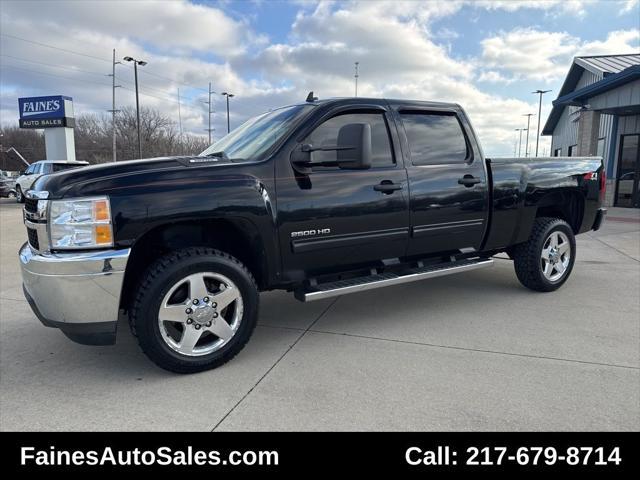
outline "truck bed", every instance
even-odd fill
[[[551,213],[575,212],[570,222],[576,234],[590,230],[593,225],[600,202],[600,183],[604,174],[602,157],[548,157],[522,158],[506,157],[504,158],[486,158],[487,167],[493,186],[491,194],[492,210],[491,227],[484,244],[484,250],[496,250],[526,241],[530,233],[534,218],[546,209]],[[573,202],[577,203],[578,209],[571,208]],[[597,178],[600,182],[590,181]],[[597,177],[591,177],[595,173]]]

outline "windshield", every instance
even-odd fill
[[[203,157],[209,155],[227,158],[235,162],[256,160],[278,141],[282,138],[294,123],[311,109],[313,105],[296,105],[275,110],[252,118],[230,133],[213,144],[198,156]]]

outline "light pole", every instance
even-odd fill
[[[355,72],[354,76],[355,80],[355,97],[359,96],[358,95],[358,88],[359,68],[359,62],[355,62]]]
[[[534,115],[534,114],[529,113],[522,116],[528,116],[527,124],[526,133],[527,131],[526,138],[525,153],[525,157],[528,157],[529,151],[528,153],[529,139],[530,119],[530,117]]]
[[[538,149],[540,132],[541,110],[542,97],[544,93],[548,93],[552,90],[541,90],[539,89],[531,93],[535,94],[539,94],[539,105],[538,120],[537,127],[536,146],[535,155],[537,158],[538,154]]]
[[[128,62],[134,62],[135,89],[136,95],[136,106],[137,128],[138,150],[138,158],[142,158],[141,134],[140,127],[140,121],[139,98],[138,84],[137,65],[144,66],[148,63],[145,61],[137,60],[129,56],[127,56],[122,59]]]
[[[112,161],[115,162],[117,161],[117,148],[116,140],[117,136],[116,129],[116,113],[120,111],[116,109],[115,104],[115,96],[116,88],[120,88],[122,86],[116,84],[115,68],[117,64],[121,64],[121,62],[116,61],[116,51],[114,48],[113,51],[112,74],[108,75],[112,77],[112,109],[108,111],[112,114]]]
[[[522,132],[526,130],[528,131],[528,129],[522,128],[516,128],[515,131],[519,131],[518,153],[518,157],[521,157],[521,146],[522,136]]]
[[[209,101],[205,102],[208,106],[208,127],[206,130],[208,133],[208,138],[209,142],[207,143],[211,144],[212,142],[212,133],[214,130],[211,126],[211,122],[212,112],[213,114],[211,95],[216,93],[216,92],[212,90],[212,86],[211,82],[209,82],[208,93],[208,100]]]
[[[230,124],[229,105],[229,98],[234,97],[235,95],[231,93],[227,92],[223,92],[222,95],[227,97],[226,98],[227,120],[227,129],[229,134],[230,132]]]

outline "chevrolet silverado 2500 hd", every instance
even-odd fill
[[[176,372],[194,372],[222,365],[242,349],[257,323],[260,290],[284,289],[307,301],[487,267],[496,253],[505,252],[514,260],[515,272],[524,287],[543,292],[555,291],[569,278],[576,256],[575,234],[598,229],[603,219],[604,172],[601,158],[589,157],[486,159],[465,113],[458,105],[418,101],[353,98],[318,101],[311,96],[305,103],[277,109],[251,119],[195,157],[160,158],[104,164],[42,177],[27,194],[24,215],[29,240],[20,250],[24,292],[34,312],[45,325],[59,328],[74,341],[98,345],[115,343],[117,316],[126,316],[144,352],[161,367]]]

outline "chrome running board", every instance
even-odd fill
[[[493,265],[493,259],[470,259],[442,264],[408,269],[402,273],[384,273],[315,285],[306,290],[295,290],[295,297],[299,300],[305,302],[322,299],[368,290],[417,281],[473,270]]]

